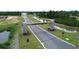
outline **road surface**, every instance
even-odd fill
[[[37,36],[47,49],[75,49],[75,47],[71,45],[70,45],[63,41],[58,39],[58,38],[55,37],[49,34],[47,33],[49,32],[44,31],[41,29],[36,25],[30,25],[30,27],[36,36]],[[31,22],[28,17],[24,17],[24,18],[26,22],[27,23],[31,23]]]

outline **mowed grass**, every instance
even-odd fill
[[[29,35],[26,37],[29,38],[29,43],[27,43],[28,48],[32,48],[39,49],[43,48],[43,47],[39,41],[37,39],[32,33],[30,30],[30,26],[27,27],[27,32],[29,32]]]
[[[31,19],[31,21],[35,22],[33,23],[37,22],[41,22],[39,21],[35,19],[34,19],[32,15],[28,15],[29,19]]]
[[[55,31],[49,31],[52,34],[62,39],[63,40],[68,42],[78,47],[79,46],[79,37],[78,36],[79,36],[79,32],[76,33],[67,33],[67,32],[64,32],[64,34],[63,35],[61,30],[55,29]],[[41,27],[48,31],[48,28],[49,28],[49,24],[43,24],[43,25],[40,25]],[[71,29],[71,27],[63,25],[62,28],[67,28],[67,29]],[[36,22],[32,20],[33,19],[31,15],[31,18],[30,18],[32,22]],[[74,28],[78,30],[78,28]],[[67,40],[67,38],[70,40]],[[32,18],[32,19],[31,18]],[[38,21],[38,20],[37,20]],[[62,24],[61,25],[62,25]],[[64,26],[64,27],[63,27]],[[73,29],[73,28],[72,29]]]
[[[14,24],[18,24],[18,23],[23,21],[19,19],[22,19],[22,17],[19,17],[18,20],[6,20],[6,19],[2,21],[0,21],[0,31],[3,31],[10,27],[14,25],[17,26]]]
[[[31,33],[28,27],[27,28],[27,32],[29,32],[29,34],[27,35],[23,35],[22,29],[20,25],[18,29],[19,35],[19,44],[21,49],[43,49],[43,47],[33,34]],[[27,42],[27,39],[29,39],[29,42]]]
[[[63,35],[62,32],[62,31],[55,29],[55,31],[51,32],[51,33],[64,40],[75,45],[75,46],[79,46],[79,38],[77,38],[78,34],[79,33],[66,33],[65,31]],[[65,39],[68,38],[70,40]]]
[[[22,29],[22,25],[20,24],[18,24],[18,34],[19,44],[19,48],[25,48],[26,44],[25,46],[26,43],[23,36]]]
[[[79,21],[79,17],[75,18]]]

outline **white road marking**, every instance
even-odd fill
[[[53,36],[66,43],[73,46],[73,47],[77,47],[76,46],[70,43],[65,41],[58,37],[50,33],[46,30],[37,25],[40,29],[44,31]]]
[[[33,34],[41,44],[45,50],[46,49],[47,49],[37,36],[35,34],[30,27],[29,25],[28,27]]]

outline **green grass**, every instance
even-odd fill
[[[41,22],[39,21],[35,19],[34,19],[32,15],[28,15],[29,19],[31,19],[31,21],[35,22],[33,23],[37,22]]]
[[[19,19],[22,19],[22,17],[19,17],[18,20],[19,21],[15,23],[15,22],[11,20],[12,21],[5,20],[0,22],[0,32],[4,31],[5,30],[14,25],[17,26],[15,24],[21,23],[23,21]]]
[[[64,34],[62,34],[62,31],[55,29],[55,31],[51,32],[51,33],[64,40],[73,44],[77,46],[79,46],[79,39],[78,39],[75,37],[79,35],[76,33],[71,33],[73,34],[64,32]],[[67,37],[69,40],[66,40]]]
[[[16,27],[15,24],[11,24],[8,28],[4,29],[5,30],[10,32],[9,36],[8,41],[4,42],[6,43],[0,44],[0,48],[10,48],[10,44],[11,44],[16,31]]]
[[[22,49],[43,49],[43,47],[34,35],[33,35],[28,27],[26,28],[27,32],[31,33],[28,35],[23,35],[22,28],[22,24],[21,22],[18,26],[18,30],[19,38],[19,47]],[[27,38],[29,38],[29,42],[27,42]]]
[[[11,20],[12,21],[4,20],[0,22],[0,32],[7,31],[11,32],[10,33],[8,40],[9,41],[4,42],[6,43],[0,44],[0,48],[4,48],[5,49],[10,48],[11,43],[12,44],[14,37],[14,36],[16,33],[17,28],[16,27],[17,25],[16,24],[21,22],[23,20],[18,20],[18,22],[16,22],[16,23]],[[20,19],[22,19],[22,17],[17,18]]]
[[[29,45],[28,48],[34,48],[39,49],[43,48],[43,47],[37,39],[31,32],[28,27],[27,30],[27,31],[31,34],[27,36],[29,39],[29,43],[26,45]]]
[[[79,27],[79,23],[77,19],[78,18],[55,18],[55,22],[61,24],[63,24],[69,26],[75,27]]]
[[[79,17],[77,17],[78,22],[79,21]]]
[[[21,24],[19,25],[18,26],[18,33],[19,45],[20,48],[24,48],[26,46],[25,43],[26,43],[23,36]]]
[[[18,29],[19,36],[19,40],[20,48],[23,49],[42,49],[43,47],[42,46],[36,38],[30,31],[28,27],[27,28],[27,33],[29,30],[29,33],[31,34],[27,35],[24,36],[21,29],[21,24]],[[27,38],[29,38],[29,42],[27,42]]]

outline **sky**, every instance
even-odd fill
[[[56,11],[59,10],[59,11],[62,10],[70,11],[71,10],[79,10],[79,0],[0,0],[0,11],[43,11],[56,10]]]

